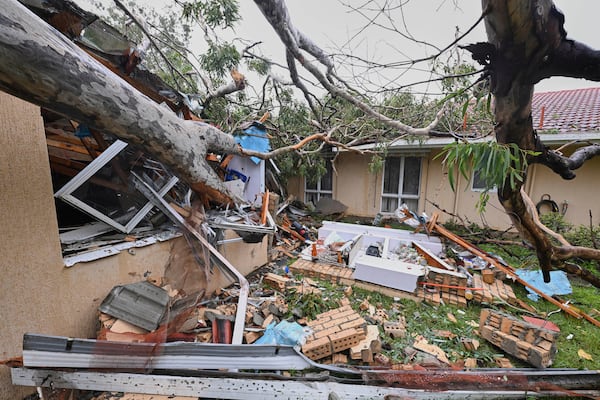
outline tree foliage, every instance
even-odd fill
[[[464,131],[475,132],[478,137],[494,134],[495,143],[450,148],[445,151],[446,163],[453,171],[449,176],[462,175],[468,166],[476,167],[486,184],[497,185],[501,203],[519,231],[535,246],[546,280],[550,269],[565,267],[565,260],[575,257],[600,260],[600,251],[569,245],[563,237],[559,247],[548,237],[553,237],[539,220],[531,201],[521,189],[526,177],[528,163],[539,163],[547,166],[564,179],[573,179],[577,168],[600,153],[600,146],[586,146],[568,157],[545,146],[536,134],[531,122],[531,103],[534,84],[545,78],[560,75],[600,81],[599,54],[583,44],[565,37],[564,17],[549,0],[482,0],[482,14],[473,25],[442,47],[420,41],[392,17],[394,12],[403,13],[403,8],[390,3],[374,8],[369,2],[356,6],[346,4],[350,11],[366,17],[363,32],[374,26],[384,29],[397,39],[421,45],[433,51],[431,55],[413,60],[398,53],[399,61],[387,63],[358,57],[350,52],[327,52],[296,26],[284,0],[253,0],[284,45],[284,63],[277,63],[263,56],[257,43],[222,41],[217,30],[233,27],[240,14],[235,0],[207,0],[185,3],[175,0],[188,21],[198,23],[204,33],[207,49],[199,54],[195,72],[204,86],[206,113],[226,131],[233,132],[244,118],[255,119],[266,111],[272,111],[273,118],[269,125],[277,145],[297,143],[316,131],[322,143],[312,143],[302,149],[290,146],[294,152],[281,161],[292,172],[304,171],[302,165],[314,165],[319,172],[320,161],[310,162],[311,158],[330,154],[331,146],[342,147],[362,143],[379,143],[378,149],[384,154],[386,142],[400,138],[415,140],[442,133],[460,140],[473,139]],[[441,84],[441,96],[427,96],[410,92],[414,84],[400,82],[404,73],[419,68],[430,70],[428,84]],[[241,60],[246,61],[244,67],[260,73],[261,88],[251,86],[253,93],[237,93],[248,86],[238,79],[235,86],[213,88],[228,81],[227,73],[234,74],[233,68],[242,68]],[[489,42],[458,46],[472,28],[484,21]],[[167,56],[161,55],[166,68],[156,61],[158,68],[178,76],[175,81],[186,79],[184,64],[175,69]],[[385,85],[377,87],[372,77],[384,71],[395,71],[397,79],[387,79]],[[481,66],[479,70],[465,61],[463,49],[468,51]],[[296,104],[289,85],[301,94],[304,102]],[[372,167],[381,166],[382,159],[374,155]],[[282,78],[274,73],[275,68],[285,71],[287,78]],[[213,102],[214,97],[224,97],[228,102]],[[185,64],[185,57],[175,58],[176,63]],[[494,95],[493,122],[489,117]],[[360,71],[352,76],[341,74],[348,71]],[[213,110],[217,104],[227,112]]]
[[[509,185],[511,190],[516,190],[525,180],[528,163],[528,157],[536,156],[537,153],[520,149],[516,144],[500,144],[494,141],[485,142],[456,142],[445,146],[442,152],[435,159],[443,158],[442,162],[448,170],[448,180],[453,191],[457,190],[456,179],[460,174],[467,182],[471,180],[472,173],[476,171],[480,180],[484,185],[484,189],[480,195],[480,199],[477,205],[480,213],[484,212],[489,198],[489,192],[504,185]]]

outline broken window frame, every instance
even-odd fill
[[[105,166],[129,145],[121,140],[117,140],[88,165],[54,194],[54,197],[62,200],[76,208],[82,210],[96,219],[105,223],[124,233],[130,233],[139,223],[152,209],[155,206],[149,201],[124,225],[116,221],[73,195],[75,191],[96,174],[99,170]],[[160,196],[164,196],[178,181],[177,177],[173,176],[157,191]]]
[[[381,196],[380,211],[383,213],[393,213],[401,204],[406,203],[410,210],[412,205],[406,202],[406,200],[416,200],[416,206],[418,207],[420,196],[422,164],[422,157],[416,156],[393,156],[386,158],[382,176],[381,191]],[[404,184],[406,173],[411,171],[406,171],[406,158],[412,158],[417,159],[419,163],[418,178],[418,182],[416,194],[408,193],[404,193]],[[397,166],[392,164],[392,160],[399,160],[398,173],[398,187],[396,192],[390,191],[390,189],[386,187],[386,174],[388,174],[391,168]],[[394,209],[389,209],[390,207],[386,207],[385,202],[391,199],[395,199],[398,203]]]
[[[311,203],[315,204],[322,198],[333,198],[333,189],[334,179],[333,168],[330,160],[326,160],[325,164],[326,168],[326,173],[322,176],[319,179],[315,184],[315,188],[308,188],[309,183],[308,179],[304,178],[304,197],[305,203]],[[323,189],[324,183],[325,182],[325,186],[329,185],[330,189]],[[330,181],[326,183],[326,180]]]

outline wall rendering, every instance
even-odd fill
[[[8,95],[0,92],[0,209],[0,275],[0,360],[21,355],[22,337],[25,332],[82,337],[93,337],[95,333],[96,309],[102,300],[114,285],[139,281],[148,270],[155,277],[162,276],[171,245],[167,242],[142,248],[135,249],[135,254],[123,253],[91,263],[79,264],[65,269],[62,259],[44,130],[39,108]],[[0,400],[15,400],[33,392],[32,388],[18,388],[11,384],[9,368],[0,366]]]

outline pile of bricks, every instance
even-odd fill
[[[306,343],[302,347],[302,352],[308,357],[313,360],[319,360],[337,353],[351,348],[359,344],[362,340],[366,338],[366,321],[355,311],[348,304],[341,307],[318,315],[314,320],[309,322],[307,325],[313,332],[307,339]]]
[[[316,278],[328,281],[334,284],[343,285],[350,285],[354,284],[354,279],[352,278],[353,270],[346,267],[340,267],[327,264],[313,262],[302,259],[299,259],[291,265],[289,267],[291,272],[314,278]]]
[[[521,360],[525,361],[538,368],[544,368],[550,366],[557,351],[555,342],[559,333],[548,329],[541,328],[507,314],[488,309],[483,309],[480,315],[480,324],[479,329],[481,337],[503,350],[507,353]]]
[[[511,286],[506,284],[501,279],[494,279],[489,283],[485,282],[480,274],[473,274],[473,288],[481,288],[484,290],[473,290],[473,300],[479,303],[486,303],[490,304],[494,302],[495,299],[500,299],[503,301],[513,305],[519,305],[518,300]]]
[[[285,291],[286,287],[290,280],[289,278],[272,273],[267,273],[263,279],[263,283],[268,286],[272,287],[272,288],[281,292]]]
[[[443,303],[447,304],[451,304],[462,307],[466,307],[467,303],[466,295],[468,284],[467,277],[461,274],[446,271],[436,268],[429,268],[424,282],[434,283],[429,287],[425,286],[417,288],[417,296],[430,303],[437,304]]]

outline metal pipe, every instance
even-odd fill
[[[217,258],[238,281],[240,285],[240,290],[235,320],[232,339],[232,344],[240,344],[242,343],[249,290],[249,284],[245,277],[222,255],[190,224],[167,203],[156,191],[137,175],[131,172],[135,179],[136,185],[146,196],[152,202],[172,220],[185,228],[204,246],[208,249],[213,256]]]

